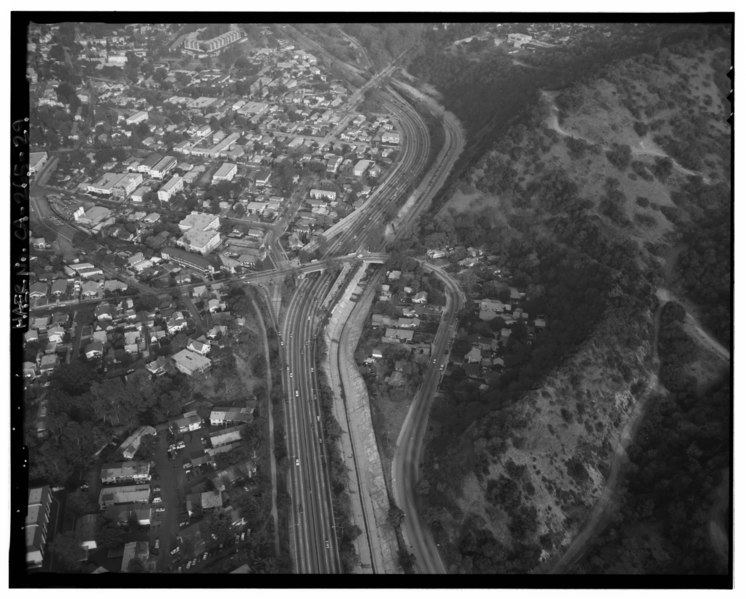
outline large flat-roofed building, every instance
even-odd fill
[[[122,463],[107,463],[102,466],[101,473],[101,482],[104,484],[113,484],[131,481],[138,483],[143,483],[149,481],[151,477],[150,472],[150,463],[145,461],[130,461]]]
[[[161,253],[162,259],[174,261],[182,266],[193,269],[203,274],[211,274],[215,272],[213,264],[207,259],[202,256],[176,248],[164,248]]]
[[[202,230],[192,229],[185,232],[183,236],[176,243],[189,250],[198,252],[204,256],[220,245],[221,238],[219,231],[209,230]]]
[[[195,54],[204,53],[214,53],[219,51],[227,46],[236,42],[243,38],[245,34],[241,30],[233,29],[225,33],[207,40],[199,40],[194,37],[186,38],[183,44],[183,48],[187,52]]]
[[[202,213],[195,211],[193,211],[179,222],[179,226],[182,231],[186,231],[191,229],[206,230],[218,230],[220,223],[219,216],[210,214]]]
[[[150,499],[150,485],[124,485],[126,486],[106,487],[101,489],[99,496],[99,505],[102,510],[114,505],[129,503],[148,503]]]
[[[26,559],[27,566],[34,568],[42,565],[46,549],[48,527],[53,499],[49,485],[30,489],[28,497],[28,506],[25,525],[26,544],[27,548]]]
[[[218,216],[193,211],[179,223],[179,227],[184,233],[181,239],[177,240],[177,244],[187,249],[198,252],[203,255],[208,253],[217,247],[220,243],[220,235],[217,230],[219,226],[220,220]]]
[[[163,159],[163,155],[158,153],[151,153],[146,159],[142,161],[138,167],[138,172],[145,173],[149,175],[152,169]]]
[[[210,368],[211,363],[210,359],[188,350],[184,349],[173,356],[174,364],[178,370],[189,376],[199,373],[204,372]]]
[[[355,165],[353,169],[353,174],[357,177],[362,177],[370,166],[371,162],[370,160],[359,160]]]
[[[130,196],[130,201],[138,203],[142,203],[145,195],[150,191],[150,188],[146,186],[141,186],[136,189]]]
[[[178,162],[176,158],[172,156],[164,156],[150,171],[150,176],[157,178],[163,178],[169,171],[177,167]]]
[[[176,193],[182,190],[184,185],[183,179],[178,175],[174,175],[158,190],[157,194],[159,201],[164,202],[170,201],[171,197]]]
[[[105,207],[99,206],[93,206],[82,215],[79,215],[74,219],[82,225],[86,225],[93,228],[107,220],[111,214],[111,210]]]
[[[124,175],[120,173],[105,173],[103,176],[94,182],[87,185],[86,190],[90,193],[94,193],[102,195],[112,195],[114,188],[122,179]]]
[[[135,191],[139,185],[144,181],[141,173],[126,173],[112,186],[112,194],[116,197],[125,198]]]
[[[234,178],[237,173],[237,165],[233,163],[226,163],[228,162],[222,164],[218,170],[214,174],[212,178],[213,184],[221,181],[230,181]]]

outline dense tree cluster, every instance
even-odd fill
[[[722,381],[699,397],[690,385],[660,398],[654,403],[633,444],[628,451],[631,462],[621,495],[621,504],[611,524],[593,544],[574,568],[573,573],[674,574],[725,574],[727,565],[719,560],[711,545],[709,530],[714,491],[721,482],[729,462],[730,416],[731,389],[728,381]]]
[[[189,386],[185,375],[163,376],[152,380],[144,370],[130,374],[126,383],[120,377],[104,378],[88,362],[75,362],[56,370],[47,393],[47,425],[49,436],[40,441],[32,429],[34,422],[29,418],[27,423],[30,451],[35,458],[31,462],[30,480],[42,481],[53,486],[63,486],[76,483],[90,466],[91,456],[110,440],[115,431],[130,430],[140,424],[155,425],[179,413]]]

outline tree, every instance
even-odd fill
[[[399,527],[401,523],[405,516],[404,512],[397,506],[391,501],[388,513],[388,520],[390,524],[394,527]]]
[[[154,71],[153,76],[153,80],[161,85],[168,75],[168,70],[163,67],[159,67]]]
[[[97,521],[95,536],[97,546],[108,549],[113,549],[121,546],[125,543],[126,534],[124,530],[114,521],[104,516]]]
[[[82,568],[81,563],[86,559],[86,553],[71,531],[63,533],[58,533],[50,544],[50,551],[53,555],[55,571],[68,572],[79,572]]]
[[[50,49],[49,54],[49,58],[60,62],[64,62],[65,58],[65,51],[63,47],[59,44],[54,44]]]
[[[75,112],[80,105],[80,100],[77,95],[75,87],[70,83],[66,81],[62,81],[55,90],[59,101],[65,104],[69,105],[71,112]]]

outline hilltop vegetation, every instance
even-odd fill
[[[657,427],[683,419],[708,428],[697,435],[685,427],[665,441],[645,434],[630,455],[647,480],[672,481],[686,472],[687,481],[675,485],[687,497],[675,505],[662,493],[640,512],[642,485],[628,484],[619,518],[673,511],[656,533],[668,550],[668,572],[677,558],[703,572],[717,572],[709,556],[693,557],[696,551],[711,551],[700,537],[681,543],[688,522],[705,520],[716,478],[703,481],[710,466],[719,467],[727,460],[728,443],[715,441],[718,431],[727,431],[729,386],[711,382],[721,375],[710,369],[691,383],[709,395],[698,396],[676,365],[675,353],[688,350],[665,342],[659,347],[663,388],[658,390],[654,340],[655,289],[665,286],[696,303],[704,325],[726,343],[733,319],[727,299],[730,288],[730,131],[725,119],[730,111],[727,98],[728,33],[717,26],[695,28],[691,39],[643,54],[597,67],[581,83],[556,93],[534,94],[537,99],[444,196],[438,215],[420,228],[422,244],[474,244],[496,254],[511,269],[513,284],[527,290],[535,310],[548,314],[547,332],[519,349],[499,380],[490,381],[486,391],[469,380],[450,378],[435,405],[420,494],[424,515],[453,572],[526,572],[558,555],[570,542],[604,489],[614,448],[621,442],[620,433],[641,399],[651,396]],[[455,70],[438,85],[448,108],[465,113],[474,87]],[[606,557],[583,570],[610,572],[617,545],[611,546]],[[667,459],[692,443],[693,466]],[[461,77],[461,100],[455,103],[448,86],[453,77]],[[643,467],[639,456],[652,452],[661,456],[655,467]],[[504,119],[505,99],[499,99],[495,119]],[[615,528],[607,543],[620,543],[619,526]],[[673,334],[663,323],[661,340]],[[709,397],[714,404],[706,409],[698,407]],[[473,74],[487,68],[474,61]]]

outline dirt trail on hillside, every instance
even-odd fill
[[[701,176],[706,184],[710,183],[709,178],[699,172],[688,169],[684,167],[662,149],[651,139],[648,134],[636,145],[631,145],[630,148],[633,156],[650,156],[666,158],[670,159],[675,170],[685,175]],[[550,129],[565,137],[570,137],[576,139],[580,139],[591,145],[600,145],[604,151],[611,149],[607,144],[600,144],[586,137],[569,131],[563,128],[559,123],[559,110],[555,102],[555,98],[558,92],[542,91],[542,96],[548,104],[550,109],[550,114],[545,120],[545,125]]]
[[[658,376],[659,360],[657,351],[660,316],[663,304],[657,308],[654,318],[653,349],[653,371],[650,375],[646,389],[632,411],[615,444],[608,477],[602,493],[585,522],[582,529],[560,557],[543,568],[541,572],[556,574],[566,572],[576,561],[582,557],[594,539],[604,530],[611,518],[617,501],[618,486],[621,471],[627,463],[627,450],[642,422],[651,398],[655,395],[667,392],[660,383]]]
[[[686,301],[674,295],[669,289],[663,288],[658,288],[656,294],[659,300],[663,303],[670,301],[675,301],[681,304],[686,309],[686,314],[683,328],[691,337],[707,349],[725,361],[730,362],[731,356],[730,351],[726,348],[704,329]]]

